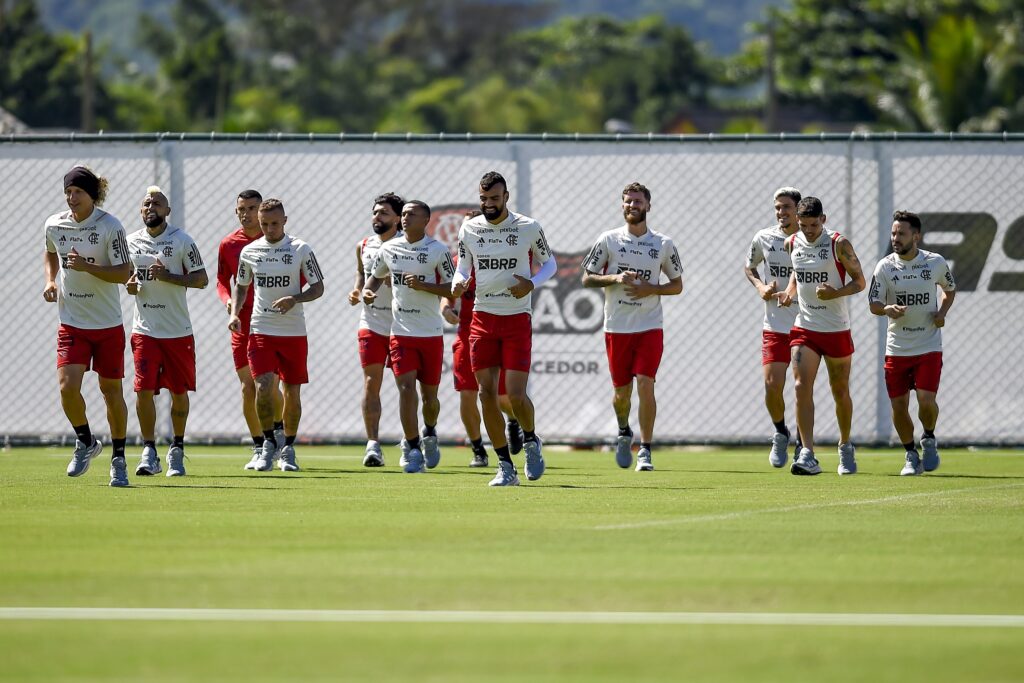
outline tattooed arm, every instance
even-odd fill
[[[866,282],[862,266],[855,252],[852,244],[844,237],[839,237],[836,242],[836,249],[840,262],[844,267],[850,279],[843,287],[837,289],[827,284],[820,285],[815,289],[821,300],[829,300],[856,294],[865,289]]]

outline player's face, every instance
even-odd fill
[[[479,200],[481,212],[487,220],[494,220],[500,217],[505,210],[506,205],[509,195],[505,187],[500,183],[496,183],[489,189],[480,188]]]
[[[644,223],[647,213],[650,209],[650,204],[642,192],[635,192],[631,191],[624,194],[622,200],[622,205],[623,215],[627,223],[634,224]]]
[[[891,243],[893,251],[900,256],[904,256],[913,252],[918,246],[920,239],[920,233],[913,230],[908,222],[896,222],[892,223],[891,234]]]
[[[94,202],[89,194],[82,189],[72,185],[65,190],[65,197],[68,207],[77,215],[90,214],[94,206]]]
[[[155,228],[163,224],[170,210],[167,200],[162,194],[148,194],[142,204],[141,213],[144,224],[149,228]]]
[[[260,200],[255,198],[249,199],[238,198],[235,211],[241,227],[245,230],[251,231],[259,227],[258,210],[260,204]]]
[[[269,242],[276,242],[283,238],[284,234],[287,217],[282,209],[278,208],[270,211],[258,211],[259,225],[264,235]]]
[[[415,238],[422,236],[425,232],[426,227],[429,221],[429,217],[426,212],[421,206],[413,204],[407,204],[403,206],[401,220],[402,228],[413,241],[419,241]]]
[[[778,223],[781,228],[787,229],[791,227],[796,219],[796,204],[791,197],[781,196],[775,199],[774,204],[775,213]]]
[[[400,224],[401,220],[400,216],[395,212],[389,204],[384,203],[382,204],[375,204],[373,208],[371,225],[375,234],[380,235],[388,232]]]
[[[820,234],[825,222],[826,217],[824,214],[816,217],[804,216],[798,216],[797,219],[799,228],[809,240],[815,240]]]

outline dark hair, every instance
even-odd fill
[[[413,205],[419,207],[426,212],[428,219],[431,215],[431,210],[429,206],[424,202],[420,200],[413,199],[406,202],[407,205]]]
[[[384,204],[388,205],[396,215],[401,215],[402,207],[406,202],[402,197],[392,192],[386,192],[374,198],[373,205]]]
[[[246,189],[238,194],[238,199],[249,200],[254,199],[262,202],[263,198],[260,192],[254,189]]]
[[[648,188],[639,182],[632,182],[624,187],[622,193],[623,198],[627,193],[634,192],[638,192],[643,194],[649,203],[651,199],[651,194]]]
[[[893,215],[893,222],[904,222],[909,224],[914,231],[919,233],[921,232],[922,224],[919,216],[915,213],[903,210],[896,210]]]
[[[274,198],[270,198],[261,202],[259,209],[260,212],[268,212],[278,210],[284,211],[283,203],[279,200]]]
[[[508,186],[506,180],[501,174],[495,171],[489,171],[483,175],[480,181],[480,186],[482,190],[491,190],[495,185],[500,183],[507,192]]]
[[[773,199],[777,200],[781,197],[786,197],[791,199],[795,204],[799,204],[802,198],[801,192],[796,187],[782,187],[775,191]]]
[[[823,207],[820,199],[813,197],[805,197],[800,200],[797,205],[797,216],[802,217],[819,217],[824,214]]]

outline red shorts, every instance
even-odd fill
[[[634,377],[642,375],[654,378],[660,365],[663,349],[663,329],[654,329],[637,333],[605,333],[606,349],[613,386],[618,387],[630,384]]]
[[[87,369],[92,369],[101,377],[109,379],[124,379],[124,369],[125,332],[122,326],[99,329],[84,329],[61,324],[58,329],[57,344],[57,368],[69,365],[85,365]]]
[[[296,385],[308,383],[307,365],[308,341],[306,336],[276,336],[257,334],[251,334],[249,338],[248,351],[248,364],[253,378],[272,372],[278,374],[281,380],[287,384]]]
[[[376,333],[368,329],[358,329],[358,343],[361,367],[365,368],[370,365],[379,364],[390,365],[389,359],[390,337]]]
[[[442,372],[444,345],[443,336],[427,337],[399,336],[394,334],[390,339],[390,355],[391,367],[396,377],[414,371],[418,372],[417,379],[424,384],[431,386],[439,386]]]
[[[767,365],[773,363],[784,363],[789,364],[791,359],[790,340],[790,335],[767,330],[763,330],[762,335],[762,365]]]
[[[887,390],[889,398],[895,398],[906,394],[913,389],[937,393],[939,387],[942,367],[942,352],[933,352],[925,354],[912,356],[885,356],[884,365],[884,373]]]
[[[795,327],[790,331],[790,347],[800,345],[805,346],[820,355],[835,358],[847,357],[854,353],[854,347],[851,332],[847,330],[838,332],[818,332]]]
[[[453,344],[453,372],[454,384],[456,392],[467,391],[479,391],[479,385],[472,369],[470,356],[468,335],[465,337],[458,335]],[[498,389],[498,395],[507,395],[504,369],[499,372]]]
[[[524,372],[529,372],[532,354],[532,323],[530,314],[526,313],[504,316],[474,310],[469,336],[471,366],[474,372],[493,367]]]
[[[234,363],[236,371],[249,365],[248,353],[249,333],[231,332],[231,346]]]
[[[193,336],[166,339],[153,337],[136,333],[131,335],[131,345],[133,353],[135,372],[134,388],[135,392],[146,391],[158,392],[165,387],[174,395],[196,390],[196,362]]]

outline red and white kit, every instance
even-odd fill
[[[787,288],[792,270],[792,262],[789,252],[783,247],[787,236],[778,225],[757,231],[751,243],[746,260],[746,269],[756,268],[764,262],[764,271],[761,275],[761,281],[767,284],[775,283],[777,292],[782,292]],[[789,364],[791,358],[790,349],[790,333],[795,321],[798,309],[794,306],[784,307],[778,305],[777,298],[765,302],[762,339],[762,364],[778,362]]]
[[[798,313],[790,336],[790,346],[804,345],[820,355],[838,358],[851,355],[854,351],[848,306],[848,296],[825,301],[819,298],[815,289],[824,283],[838,289],[846,284],[846,269],[839,260],[836,248],[839,233],[823,228],[821,234],[814,243],[809,243],[800,231],[789,237],[785,244],[790,253],[797,284]]]
[[[507,290],[517,282],[514,274],[531,280],[531,265],[542,268],[533,279],[536,285],[550,277],[555,271],[554,258],[540,224],[532,218],[510,211],[505,220],[494,226],[481,215],[468,220],[460,228],[458,253],[459,257],[457,280],[464,281],[476,277],[476,298],[470,334],[470,352],[473,372],[492,367],[529,372],[532,347],[532,328],[531,323],[532,293],[517,299]]]
[[[373,277],[385,281],[390,280],[392,296],[392,320],[390,350],[391,367],[396,376],[415,371],[420,382],[433,386],[439,385],[443,361],[443,320],[439,311],[437,295],[411,288],[403,282],[407,275],[414,275],[419,281],[434,284],[450,284],[455,271],[451,256],[446,246],[429,236],[411,244],[404,234],[383,244],[378,251],[372,271]]]
[[[632,300],[626,292],[625,285],[616,284],[605,288],[605,342],[613,385],[617,387],[630,384],[636,375],[656,377],[663,351],[663,314],[659,294]],[[649,229],[644,235],[636,236],[629,232],[627,225],[602,233],[584,260],[584,268],[592,274],[616,274],[628,271],[636,272],[639,280],[657,285],[663,272],[670,280],[683,277],[683,270],[678,252],[673,242],[667,236]]]
[[[378,290],[374,301],[369,304],[363,303],[361,309],[358,336],[361,367],[366,367],[375,364],[385,364],[388,360],[392,320],[392,288],[390,279],[386,279]],[[360,241],[359,255],[364,275],[368,276],[372,273],[377,254],[384,243],[377,234]],[[403,232],[399,231],[392,239],[402,236]]]
[[[45,224],[45,244],[47,252],[58,254],[57,295],[59,325],[57,367],[68,365],[84,365],[106,378],[123,378],[125,337],[119,298],[119,285],[104,281],[88,273],[67,269],[67,259],[72,250],[91,263],[103,266],[123,265],[129,262],[127,243],[124,229],[118,219],[97,207],[90,216],[78,223],[70,210],[49,216]]]
[[[135,368],[135,391],[157,391],[167,387],[173,394],[196,390],[196,370],[193,331],[187,304],[186,287],[150,279],[148,268],[159,260],[172,275],[182,275],[202,270],[205,266],[195,241],[184,231],[172,225],[168,225],[160,235],[153,238],[145,228],[128,236],[128,249],[138,285],[132,331],[132,345]]]
[[[935,326],[933,317],[938,307],[936,287],[948,292],[955,291],[955,281],[946,261],[940,254],[919,249],[915,259],[905,261],[895,253],[885,256],[875,267],[869,289],[869,302],[906,307],[904,315],[897,319],[888,318],[885,360],[885,376],[889,397],[902,396],[914,388],[937,393],[941,376],[942,360],[941,329]]]
[[[302,303],[296,303],[289,311],[282,313],[272,307],[274,301],[287,296],[295,296],[301,293],[304,282],[312,284],[324,280],[312,248],[303,241],[286,234],[277,243],[270,243],[263,237],[242,249],[237,277],[237,283],[255,288],[248,354],[249,364],[253,377],[275,371],[287,385],[308,383],[306,330]]]

